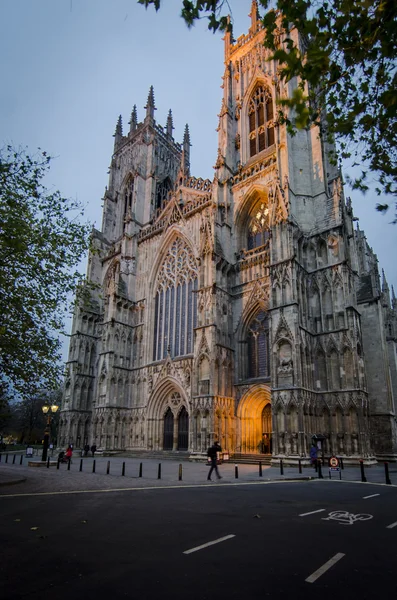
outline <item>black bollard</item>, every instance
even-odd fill
[[[83,460],[81,457],[80,462],[80,464],[79,471],[82,472],[83,464]]]
[[[360,461],[361,479],[362,482],[367,482],[367,480],[365,476],[364,467],[364,463],[362,459]]]
[[[110,472],[110,461],[107,462],[107,467],[106,474],[109,474]]]
[[[340,462],[340,467],[342,471],[344,468],[343,458],[341,456],[339,460]]]
[[[284,460],[280,459],[280,475],[283,475],[284,473],[283,465],[283,461]]]
[[[60,460],[58,457],[57,464],[57,470],[59,470],[60,466]]]
[[[50,466],[50,458],[48,458],[47,461],[46,467],[49,468]]]
[[[387,484],[391,485],[391,481],[389,475],[389,467],[388,462],[385,462],[384,465],[385,470],[385,474],[386,484]]]
[[[261,477],[263,476],[262,469],[262,464],[260,460],[259,463],[259,476]]]
[[[158,479],[161,479],[161,463],[159,463],[158,468]]]
[[[14,453],[13,460],[12,464],[15,464],[16,456]]]
[[[300,474],[302,474],[302,468],[301,459],[299,459],[298,464],[298,469]]]
[[[318,477],[319,479],[323,479],[322,468],[322,463],[321,459],[319,460],[318,461]]]
[[[69,457],[68,462],[67,470],[70,470],[71,460]]]
[[[122,465],[122,476],[125,476],[125,462],[123,462]]]
[[[142,463],[140,463],[139,470],[139,477],[142,478]]]
[[[6,454],[6,457],[5,462],[8,463],[8,454]]]
[[[182,481],[182,464],[179,464],[179,468],[178,479],[180,481]]]
[[[95,459],[93,460],[92,473],[95,473],[96,464],[96,460]]]
[[[23,463],[23,455],[21,455],[20,460],[20,465],[24,464]]]
[[[0,454],[0,463],[2,459],[2,457],[1,452]]]
[[[235,464],[235,478],[238,479],[238,466],[239,465]]]

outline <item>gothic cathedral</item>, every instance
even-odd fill
[[[120,117],[117,125],[108,186],[104,196],[102,231],[93,230],[94,251],[89,256],[87,279],[91,284],[90,301],[80,305],[74,314],[60,423],[59,444],[93,444],[106,451],[180,451],[199,458],[216,438],[231,455],[268,454],[274,462],[308,457],[313,438],[321,441],[326,455],[334,453],[352,461],[397,458],[397,301],[383,274],[381,281],[376,257],[355,221],[350,200],[345,198],[339,170],[330,160],[328,148],[314,128],[291,137],[277,119],[277,99],[291,95],[297,82],[283,83],[263,44],[264,30],[253,0],[249,33],[234,40],[231,33],[225,35],[225,67],[219,125],[219,141],[213,181],[196,178],[190,174],[190,137],[187,125],[182,145],[174,139],[171,110],[165,128],[156,123],[154,92],[150,87],[144,120],[140,123],[134,106],[127,132],[124,136]]]

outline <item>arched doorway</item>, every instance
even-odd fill
[[[263,454],[272,454],[272,417],[271,404],[269,403],[265,405],[262,411],[262,447],[261,449]]]
[[[272,450],[271,444],[272,424],[272,412],[270,400],[271,396],[269,387],[263,384],[259,384],[249,389],[241,399],[237,411],[237,415],[240,427],[238,447],[241,453],[254,454],[263,453],[270,454]],[[265,439],[263,434],[268,435]]]
[[[172,412],[170,408],[168,408],[164,417],[164,425],[163,448],[165,450],[173,450],[173,444],[174,422],[174,417]]]
[[[189,417],[185,407],[182,407],[178,417],[178,444],[177,449],[181,451],[188,451],[189,426]]]

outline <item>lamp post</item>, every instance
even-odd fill
[[[50,428],[52,415],[56,413],[59,407],[55,404],[46,404],[42,406],[43,415],[47,416],[46,427],[44,433],[44,437],[42,457],[42,461],[47,461],[47,455],[49,443],[50,432]]]

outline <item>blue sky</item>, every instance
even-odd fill
[[[107,172],[113,148],[113,135],[118,115],[122,115],[125,132],[133,105],[137,105],[138,119],[142,121],[149,87],[154,85],[157,122],[165,126],[168,110],[172,108],[176,140],[182,141],[185,123],[189,124],[191,136],[191,170],[193,175],[212,179],[217,150],[217,126],[222,92],[220,88],[223,71],[223,43],[221,34],[212,35],[204,21],[189,30],[179,16],[182,0],[163,0],[163,6],[157,14],[152,6],[147,10],[132,0],[0,0],[0,53],[2,60],[0,98],[0,142],[28,146],[31,153],[39,146],[55,157],[47,185],[60,189],[63,195],[79,199],[86,207],[86,217],[100,229],[101,223],[101,199],[108,179]],[[397,293],[396,241],[397,227],[389,224],[394,214],[383,216],[375,211],[376,194],[361,195],[346,188],[346,195],[352,195],[354,211],[388,278]],[[234,35],[237,37],[248,30],[251,0],[230,0],[234,21]]]

